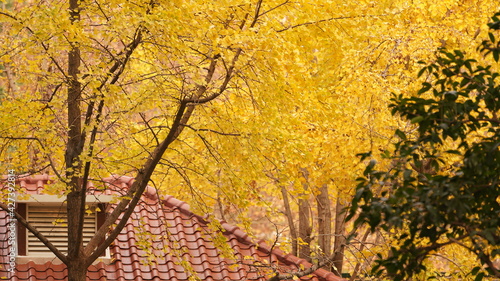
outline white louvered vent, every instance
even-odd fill
[[[67,253],[67,212],[65,206],[50,206],[28,205],[27,212],[28,221],[34,226],[50,241],[59,249],[64,253]],[[53,253],[28,230],[27,249],[27,254],[30,256],[45,256],[50,255]],[[84,245],[87,244],[95,233],[96,229],[96,216],[95,207],[91,208],[92,213],[85,216],[84,225]]]

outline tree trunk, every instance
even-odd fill
[[[78,77],[81,57],[79,48],[77,42],[71,42],[71,48],[68,54],[68,86],[67,93],[68,113],[67,111],[68,140],[66,148],[65,163],[68,170],[67,173],[69,180],[72,180],[74,174],[78,174],[81,167],[81,165],[75,166],[78,162],[83,146],[81,142],[82,126],[82,114],[81,109],[82,91],[81,84],[78,80]],[[78,0],[70,0],[70,17],[72,22],[78,20],[79,16],[79,7]]]
[[[332,225],[332,221],[331,204],[329,198],[328,186],[325,184],[320,187],[319,193],[316,197],[318,213],[318,244],[323,253],[325,257],[329,257],[331,253],[331,243]]]
[[[69,180],[69,192],[67,198],[68,244],[67,264],[68,268],[68,276],[69,280],[82,281],[86,280],[86,268],[84,264],[85,257],[83,253],[83,227],[85,204],[86,189],[82,184],[80,173],[82,169],[81,158],[83,149],[81,99],[82,101],[82,89],[81,84],[78,79],[81,56],[78,41],[70,42],[71,48],[68,54],[68,88],[67,92],[68,112],[68,141],[66,149],[66,174]],[[73,23],[80,20],[80,7],[79,0],[69,0],[69,11],[70,21]]]
[[[310,224],[310,212],[309,214],[310,208],[309,203],[307,199],[299,199],[299,239],[301,240],[299,244],[299,257],[308,261],[311,261],[311,249],[310,244],[312,240],[311,236],[312,232],[312,228]]]
[[[304,193],[299,194],[299,198],[298,202],[299,206],[299,255],[298,257],[306,260],[310,262],[311,260],[311,248],[310,244],[312,240],[312,230],[310,214],[310,210],[311,210],[308,198],[308,173],[307,169],[301,169],[305,181],[303,185]]]
[[[342,202],[342,200],[340,197],[340,191],[337,195],[337,200],[335,214],[335,237],[334,246],[333,265],[334,267],[332,271],[339,276],[341,276],[342,272],[345,244],[346,240],[345,239],[345,222],[346,214],[343,210],[345,206]]]
[[[292,255],[297,256],[298,256],[298,244],[297,237],[298,237],[294,222],[290,205],[286,188],[282,186],[280,187],[283,199],[285,210],[285,215],[286,215],[290,231],[291,241],[292,239]]]
[[[72,263],[68,264],[68,281],[86,281],[87,269],[83,263]]]

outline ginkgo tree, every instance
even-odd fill
[[[336,217],[335,208],[340,200],[339,215],[343,204],[348,205],[356,185],[355,178],[362,170],[355,155],[369,148],[382,154],[395,139],[392,133],[395,127],[411,130],[406,124],[391,116],[387,106],[390,102],[391,92],[400,93],[418,91],[421,81],[414,79],[419,69],[418,61],[431,58],[439,46],[461,47],[472,52],[480,35],[485,33],[484,23],[495,5],[494,1],[484,1],[480,4],[451,1],[396,1],[358,2],[332,1],[329,6],[316,3],[303,4],[311,13],[293,18],[298,23],[287,22],[293,17],[278,18],[283,27],[278,34],[286,38],[286,43],[267,51],[266,61],[255,60],[254,65],[267,65],[254,70],[258,73],[245,82],[251,85],[248,94],[239,99],[223,100],[229,107],[222,111],[215,108],[203,113],[217,120],[227,120],[233,115],[231,122],[219,122],[215,124],[204,124],[206,129],[231,133],[229,138],[206,130],[197,132],[211,147],[214,153],[207,152],[202,156],[205,162],[194,159],[193,163],[203,163],[211,173],[201,178],[190,173],[193,186],[220,186],[221,217],[228,219],[233,214],[239,214],[235,221],[249,220],[248,212],[232,212],[239,209],[245,210],[249,205],[259,205],[273,214],[264,213],[283,229],[280,245],[295,251],[297,255],[315,261],[325,253],[327,258],[338,260],[330,255],[335,252],[332,239],[345,236],[352,230],[341,220],[332,227],[329,233],[319,231],[317,197],[326,184],[332,219]],[[358,242],[348,245],[349,264],[344,269],[351,270],[358,264],[369,264],[374,251],[367,246],[374,243],[361,235]],[[330,247],[319,246],[320,238],[331,237]],[[280,196],[290,202],[290,213],[280,200],[273,199]],[[301,225],[299,218],[305,214],[309,217],[302,217],[307,223]],[[386,159],[380,159],[381,164],[391,165]],[[261,226],[263,220],[259,220],[254,226]],[[219,160],[208,162],[214,155]],[[204,149],[205,143],[200,140],[200,147]],[[222,196],[227,192],[235,196]],[[308,206],[298,207],[306,201]],[[216,198],[218,193],[213,191],[212,196]],[[275,229],[270,223],[267,229]],[[302,236],[297,230],[305,230]],[[343,271],[337,262],[336,268]]]

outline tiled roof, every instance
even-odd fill
[[[272,247],[261,241],[255,242],[240,229],[223,221],[218,224],[221,230],[214,232],[206,217],[202,217],[191,212],[187,203],[178,200],[170,196],[159,200],[153,188],[148,188],[143,197],[143,202],[137,206],[130,220],[110,248],[111,261],[107,262],[100,262],[90,267],[87,280],[115,280],[119,281],[132,280],[188,280],[189,274],[195,274],[202,280],[267,280],[263,275],[263,269],[269,270],[270,263],[283,274],[311,267],[310,263]],[[64,265],[49,261],[40,265],[31,261],[25,264],[17,264],[15,276],[10,280],[66,280],[67,271]],[[7,214],[3,209],[0,213],[0,278],[6,279],[8,242]],[[48,176],[32,176],[21,179],[19,183],[30,194],[42,194],[45,186],[50,180]],[[105,194],[111,194],[128,187],[135,179],[128,177],[104,179],[108,187]],[[323,269],[319,269],[312,274],[301,278],[301,280],[322,281],[338,281],[342,279]],[[214,245],[214,241],[224,237],[232,252],[230,258],[224,258],[221,250]],[[148,235],[151,244],[143,245],[144,241],[141,236]],[[145,249],[155,256],[149,263]],[[191,271],[182,266],[186,263],[191,265]],[[95,194],[97,189],[90,188]]]

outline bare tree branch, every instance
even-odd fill
[[[152,134],[156,142],[156,145],[159,145],[159,140],[157,135],[149,124],[149,121],[145,119],[145,117],[144,113],[140,113],[139,115],[147,127],[148,129]]]
[[[189,125],[185,124],[182,125],[190,129],[191,129],[196,132],[211,132],[219,135],[228,136],[241,136],[241,134],[237,133],[227,133],[221,132],[214,130],[211,129],[195,128]]]
[[[384,14],[380,15],[366,15],[350,16],[332,17],[334,18],[323,19],[315,21],[306,22],[298,24],[292,25],[283,29],[278,30],[275,32],[283,32],[287,30],[292,29],[303,26],[314,25],[321,23],[345,19],[361,18],[370,17],[378,17],[387,16]]]

